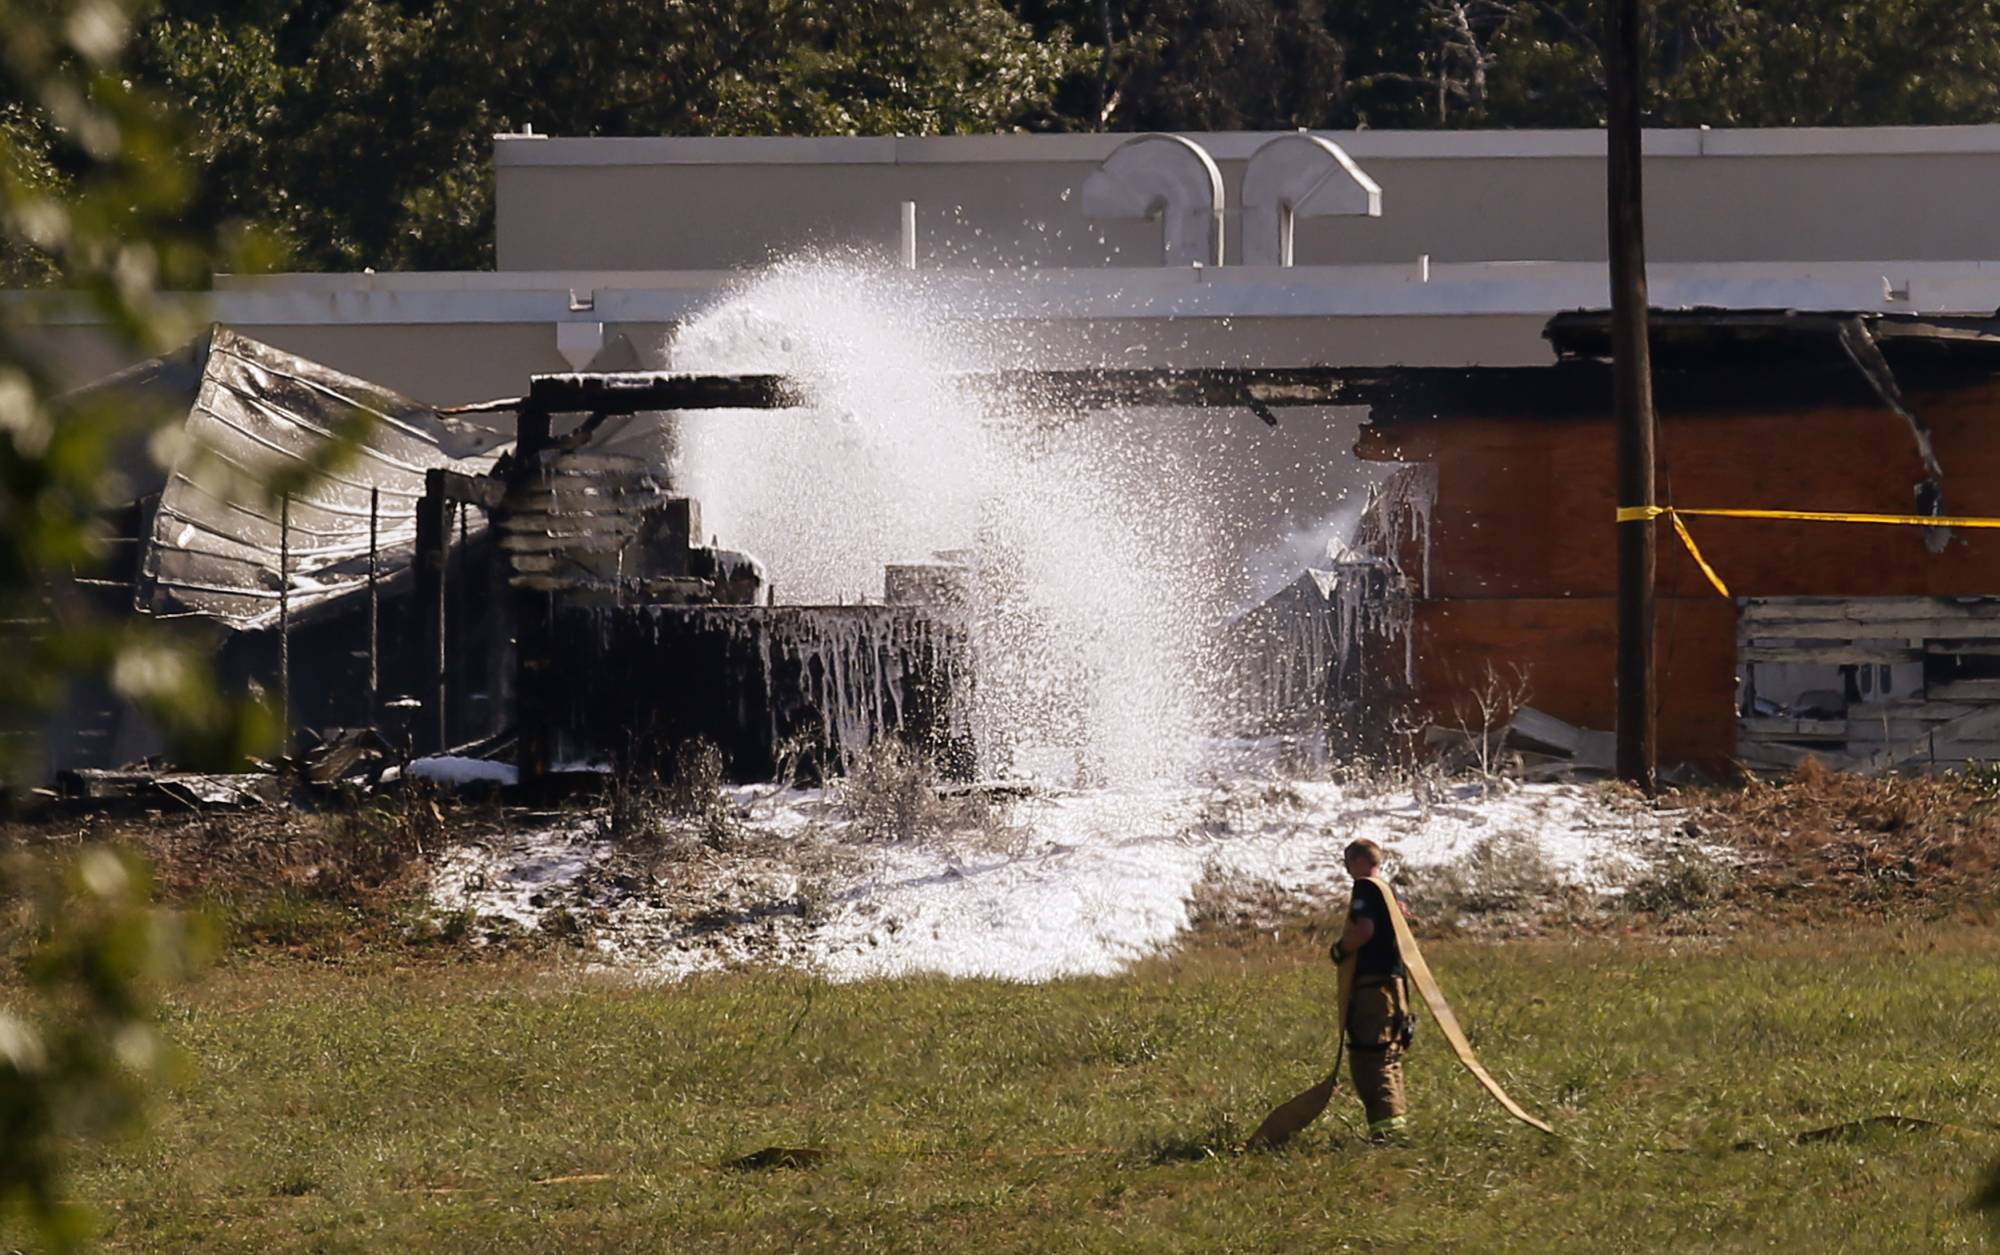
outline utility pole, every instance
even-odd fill
[[[1644,257],[1640,105],[1644,79],[1640,0],[1608,0],[1605,64],[1608,93],[1608,239],[1612,304],[1612,337],[1618,504],[1621,508],[1654,506],[1654,421],[1648,337],[1648,299]],[[1649,517],[1617,522],[1617,774],[1649,794],[1656,790],[1657,753],[1654,694],[1654,646],[1655,522]]]

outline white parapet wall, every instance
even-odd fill
[[[994,135],[922,138],[564,138],[504,135],[495,142],[497,259],[501,270],[740,268],[804,248],[855,249],[890,257],[899,249],[902,202],[915,201],[920,266],[1152,267],[1160,260],[1160,224],[1091,220],[1080,201],[1083,182],[1129,135]],[[1929,260],[2000,257],[2000,234],[1989,208],[2000,200],[2000,126],[1660,131],[1645,133],[1648,247],[1659,262],[1839,261],[1889,257]],[[1581,131],[1326,132],[1381,189],[1383,216],[1301,221],[1295,243],[1299,265],[1527,260],[1586,261],[1604,258],[1604,133]],[[1278,133],[1188,133],[1221,168],[1229,240],[1241,240],[1242,175],[1251,156]],[[1233,242],[1224,261],[1241,260]]]

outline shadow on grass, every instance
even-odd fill
[[[1983,1214],[1996,1235],[2000,1235],[2000,1160],[1996,1160],[1988,1170],[1983,1185],[1973,1199],[1973,1207]]]
[[[822,1147],[785,1147],[771,1146],[728,1161],[724,1166],[739,1171],[764,1171],[776,1169],[804,1170],[818,1166],[826,1160],[831,1152]]]
[[[1141,1137],[1127,1158],[1128,1163],[1155,1166],[1230,1158],[1243,1153],[1248,1132],[1232,1116],[1214,1116],[1196,1128],[1167,1130]]]

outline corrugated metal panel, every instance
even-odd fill
[[[379,544],[387,570],[405,563],[414,539],[414,507],[423,494],[425,470],[438,466],[476,475],[488,469],[502,436],[440,416],[428,406],[226,330],[216,329],[185,430],[186,439],[166,482],[151,534],[137,603],[155,615],[203,614],[241,629],[262,626],[278,614],[282,509],[263,486],[318,459],[344,433],[358,436],[354,451],[295,495],[289,505],[290,581],[295,608],[325,599],[366,578],[371,488],[380,492]]]

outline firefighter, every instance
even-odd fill
[[[1369,880],[1380,873],[1383,855],[1376,842],[1360,838],[1344,848],[1344,866],[1355,881],[1346,927],[1330,953],[1336,965],[1353,956],[1356,963],[1345,1027],[1352,1080],[1365,1109],[1370,1137],[1378,1141],[1399,1137],[1408,1123],[1401,1061],[1413,1027],[1405,969],[1382,890]]]

